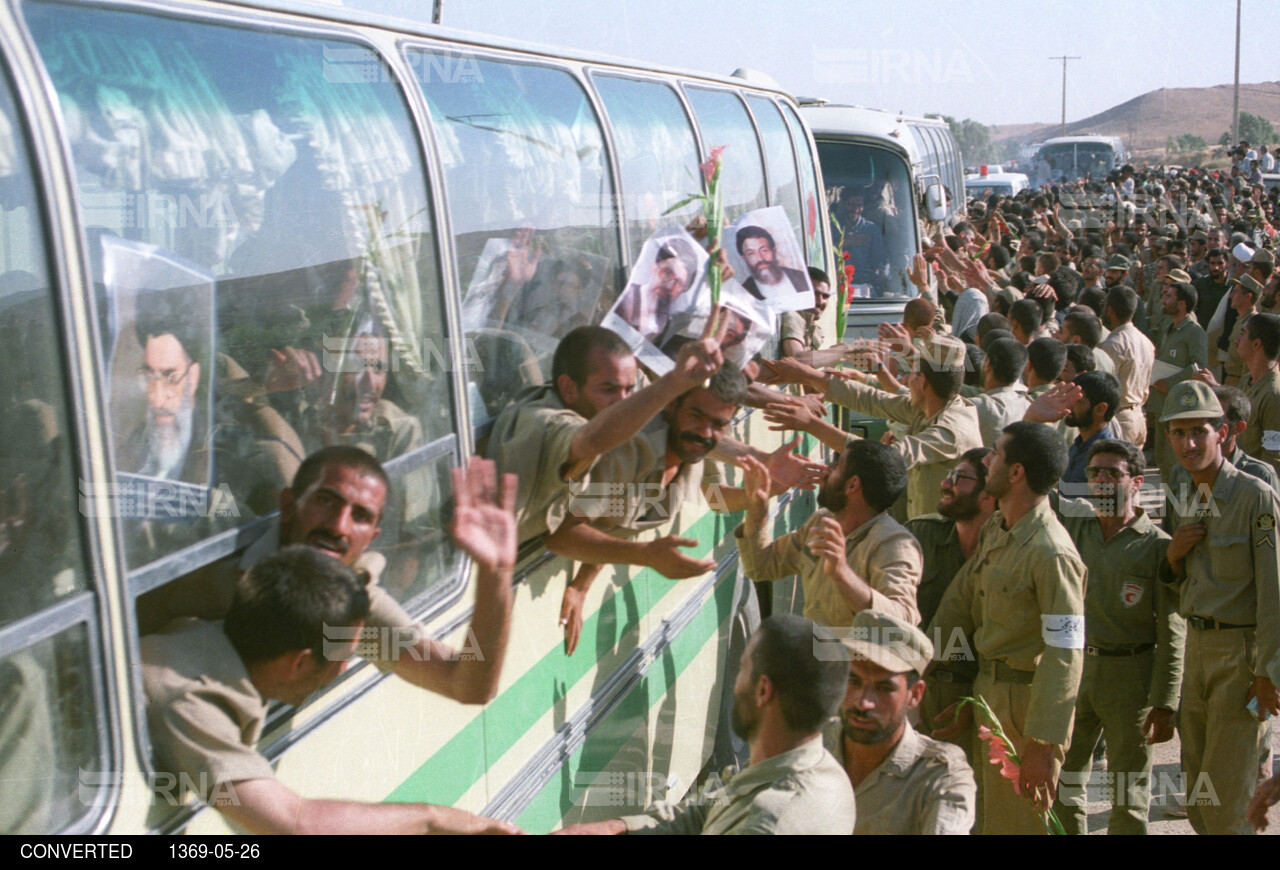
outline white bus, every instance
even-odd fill
[[[801,112],[816,139],[829,207],[836,222],[845,235],[843,249],[854,268],[854,291],[847,311],[846,337],[871,333],[879,322],[899,318],[906,300],[919,293],[907,276],[914,256],[923,250],[922,223],[955,222],[964,212],[963,161],[947,123],[937,119],[913,118],[873,109],[803,101]]]
[[[1043,143],[1037,152],[1033,166],[1033,181],[1037,184],[1073,181],[1087,177],[1095,181],[1105,181],[1108,175],[1117,170],[1128,161],[1128,155],[1120,138],[1112,136],[1088,135],[1051,138]]]
[[[226,823],[154,767],[139,674],[139,642],[167,593],[236,558],[272,527],[280,492],[303,456],[337,433],[383,458],[395,486],[377,546],[388,561],[383,584],[435,635],[464,649],[473,593],[469,567],[446,536],[450,470],[479,449],[491,420],[520,387],[546,379],[550,352],[564,332],[607,311],[648,233],[696,185],[709,147],[727,144],[722,185],[728,219],[763,205],[784,208],[811,265],[833,265],[815,148],[787,94],[735,80],[552,51],[332,8],[284,11],[224,2],[14,2],[0,4],[0,404],[0,782],[0,832],[226,832]],[[661,531],[695,537],[720,567],[705,578],[674,583],[646,570],[608,569],[587,598],[578,653],[567,658],[557,620],[570,565],[532,540],[521,551],[510,652],[498,697],[482,709],[448,702],[361,664],[302,707],[273,706],[259,749],[291,788],[306,796],[451,804],[541,831],[638,809],[664,792],[680,795],[710,760],[728,754],[725,674],[750,623],[731,533],[736,521],[689,507]],[[149,390],[169,389],[185,458],[172,485],[156,486],[151,461],[173,446],[148,434]],[[469,326],[466,295],[511,265],[531,277],[494,323]],[[183,326],[183,366],[157,372],[145,367],[138,335],[148,317]],[[313,353],[325,372],[307,387],[278,383],[272,366],[291,351]],[[780,443],[760,418],[743,416],[734,435],[767,448]],[[777,522],[792,527],[813,509],[808,494],[783,505]]]

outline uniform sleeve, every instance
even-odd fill
[[[1039,741],[1065,747],[1069,741],[1074,715],[1075,704],[1083,669],[1083,649],[1067,649],[1046,644],[1035,671],[1024,734]],[[1032,578],[1041,615],[1061,617],[1071,616],[1079,619],[1081,636],[1083,631],[1085,569],[1079,559],[1073,554],[1046,557],[1044,564],[1032,567]]]
[[[148,720],[160,768],[187,780],[182,783],[196,789],[201,800],[207,803],[220,799],[235,799],[229,784],[242,781],[275,778],[272,766],[253,747],[245,744],[234,719],[227,713],[227,699],[201,694],[188,694],[171,703],[148,705]]]
[[[1253,409],[1249,423],[1239,437],[1239,446],[1249,455],[1269,463],[1274,468],[1280,469],[1280,450],[1268,449],[1264,446],[1268,444],[1274,447],[1280,440],[1280,402],[1275,394],[1267,392],[1260,396]]]
[[[826,400],[865,414],[882,417],[909,424],[915,420],[919,412],[911,406],[909,396],[895,395],[868,385],[854,383],[846,379],[833,377],[826,392]]]
[[[1154,656],[1148,707],[1172,710],[1178,709],[1182,673],[1183,651],[1185,636],[1185,623],[1178,611],[1178,593],[1173,586],[1160,582],[1155,583],[1156,628],[1157,645]],[[1166,554],[1169,540],[1162,537],[1155,551],[1158,564],[1167,566]]]
[[[1274,491],[1265,489],[1258,493],[1256,507],[1250,514],[1250,533],[1254,555],[1254,579],[1257,597],[1255,638],[1256,648],[1255,676],[1267,676],[1266,666],[1280,651],[1280,552],[1278,552],[1277,519],[1280,515],[1280,504]]]
[[[803,568],[801,545],[807,534],[809,521],[802,528],[769,543],[767,529],[763,528],[754,538],[746,533],[745,523],[739,525],[734,533],[745,575],[755,581],[762,582],[775,581],[800,573]]]
[[[871,588],[871,604],[870,609],[887,613],[912,625],[919,625],[920,619],[917,598],[917,592],[923,571],[923,555],[917,542],[908,534],[897,535],[878,546],[872,561],[870,575],[866,579]]]
[[[902,455],[909,469],[917,465],[923,465],[958,459],[961,453],[959,435],[951,426],[931,425],[915,435],[910,435],[897,439],[892,446]]]
[[[921,835],[968,835],[974,825],[976,809],[976,784],[973,772],[960,749],[956,750],[946,761],[939,759],[939,774],[931,784],[922,809],[919,829],[912,833]]]
[[[546,509],[559,498],[568,494],[572,482],[583,480],[593,463],[583,463],[572,469],[565,469],[573,439],[586,421],[571,412],[554,412],[549,409],[514,408],[509,412],[516,416],[509,422],[499,417],[486,454],[497,462],[499,473],[515,473],[520,479],[516,510],[520,540],[526,540],[547,531]]]
[[[693,793],[678,804],[672,804],[662,801],[655,803],[643,814],[622,817],[620,820],[625,824],[628,834],[687,835],[696,835],[701,833],[704,827],[710,803],[699,799],[701,792],[694,788]]]

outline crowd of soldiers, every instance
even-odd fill
[[[559,612],[568,655],[577,645],[587,591],[604,565],[641,565],[678,580],[714,569],[701,541],[662,533],[684,504],[703,497],[714,510],[744,514],[734,534],[745,575],[760,584],[796,576],[803,590],[804,616],[771,616],[751,638],[734,679],[734,727],[749,747],[748,764],[677,804],[657,804],[641,815],[571,826],[565,832],[1044,833],[1050,810],[1067,832],[1082,833],[1096,747],[1105,742],[1110,833],[1147,832],[1152,746],[1180,735],[1189,820],[1198,833],[1246,832],[1262,826],[1280,788],[1267,769],[1268,715],[1280,713],[1280,569],[1276,525],[1280,460],[1280,290],[1272,256],[1277,199],[1233,167],[1230,173],[1136,171],[1126,166],[1115,178],[971,203],[968,220],[938,231],[911,271],[920,294],[874,338],[826,345],[818,324],[833,285],[815,268],[816,309],[781,316],[779,349],[740,371],[724,364],[712,317],[702,338],[682,345],[670,373],[646,382],[629,347],[605,328],[582,325],[560,340],[548,384],[528,389],[497,416],[482,459],[456,475],[453,537],[481,569],[473,631],[482,655],[466,662],[428,638],[379,586],[374,540],[390,486],[378,463],[356,447],[332,447],[308,459],[282,497],[280,532],[249,553],[223,626],[195,621],[143,640],[149,719],[161,762],[208,785],[203,797],[247,831],[511,831],[513,826],[441,807],[306,801],[279,784],[253,746],[270,698],[294,703],[335,677],[356,646],[321,656],[320,626],[360,624],[405,631],[421,655],[377,662],[404,679],[467,703],[483,703],[496,692],[511,616],[510,588],[518,543],[538,539],[576,564]],[[808,433],[835,451],[829,467],[793,455],[795,439],[768,454],[727,435],[742,405],[758,406],[776,430]],[[772,499],[792,488],[818,486],[818,509],[796,532],[773,538]],[[889,421],[883,438],[858,439],[829,420],[829,403]],[[182,650],[220,650],[217,668]],[[729,486],[719,464],[736,465],[741,484]]]

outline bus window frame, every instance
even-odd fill
[[[65,427],[70,469],[81,481],[103,486],[109,469],[95,460],[94,441],[109,453],[96,365],[99,355],[93,317],[92,294],[81,292],[91,284],[74,182],[73,162],[62,133],[55,92],[22,16],[13,15],[21,46],[11,46],[9,34],[0,32],[0,87],[8,85],[14,108],[14,135],[26,151],[19,171],[28,171],[49,289],[46,297],[52,317],[51,331],[56,338],[55,363],[60,369],[63,392],[61,414]],[[77,510],[78,553],[87,589],[0,628],[0,657],[7,657],[84,625],[85,633],[84,653],[90,676],[91,717],[99,736],[95,749],[100,771],[120,771],[124,755],[117,681],[110,654],[111,618],[109,596],[124,589],[118,570],[123,553],[118,536],[104,533],[103,526],[112,526],[108,517],[93,521]],[[101,833],[115,816],[122,778],[112,777],[97,790],[88,810],[57,833],[64,834]],[[58,231],[58,227],[75,229],[70,235]]]
[[[620,168],[613,132],[613,126],[606,105],[595,84],[595,76],[663,85],[674,94],[683,111],[697,150],[696,159],[700,164],[705,158],[706,148],[691,105],[675,77],[665,79],[639,75],[622,69],[591,64],[582,66],[583,77],[590,85],[590,92],[600,108],[600,116],[606,120],[604,126],[609,145],[609,155],[615,177],[615,198],[620,219],[619,224],[623,241],[623,259],[619,290],[625,289],[625,281],[634,266],[634,261],[631,255],[629,226]]]
[[[461,301],[465,291],[458,265],[455,233],[447,205],[449,198],[447,174],[438,163],[434,125],[425,93],[411,72],[417,67],[407,58],[410,50],[458,53],[465,51],[478,59],[514,66],[527,66],[563,72],[580,88],[595,117],[604,151],[604,163],[612,188],[612,200],[610,207],[615,225],[614,237],[618,246],[620,272],[614,275],[615,288],[621,293],[623,278],[630,270],[624,210],[619,195],[619,176],[613,140],[603,105],[585,72],[587,65],[526,53],[414,36],[397,38],[397,57],[410,71],[409,80],[415,85],[411,89],[415,112],[421,111],[420,132],[425,131],[424,141],[430,144],[429,165],[436,174],[432,180],[438,193],[435,199],[442,215],[437,227],[438,244],[447,254],[449,272],[442,271],[442,286],[457,286],[456,301],[451,294],[446,294],[446,303],[456,321],[454,334],[460,344],[465,342],[461,314]],[[464,402],[465,414],[457,428],[467,430],[471,437],[468,450],[489,435],[494,420],[476,426],[466,379],[459,379],[462,383],[459,397]]]
[[[428,129],[418,116],[418,89],[405,87],[399,54],[389,51],[354,25],[284,22],[255,15],[251,10],[159,8],[150,3],[92,2],[72,7],[129,13],[188,23],[312,41],[319,45],[326,40],[365,49],[378,59],[398,93],[419,158],[436,237],[431,252],[439,269],[445,336],[456,359],[465,358],[458,328],[460,318],[446,289],[449,278],[441,245],[440,198],[433,187],[434,156],[423,136]],[[122,580],[115,585],[121,597],[123,631],[129,666],[134,722],[134,743],[143,773],[154,774],[153,749],[146,721],[146,700],[141,681],[141,647],[135,610],[138,597],[182,576],[240,552],[269,531],[279,514],[278,510],[242,526],[230,529],[131,570],[124,555],[123,524],[110,518],[114,548],[112,559]],[[462,599],[470,583],[471,559],[459,553],[450,575],[405,603],[412,618],[430,629],[442,613]],[[465,390],[459,391],[459,366],[451,366],[453,431],[389,463],[393,480],[397,469],[408,471],[450,454],[453,467],[460,467],[463,441],[460,435]],[[79,275],[85,287],[93,287],[87,238],[74,168],[61,123],[53,124],[68,193],[69,211],[79,249]],[[335,695],[334,690],[351,676],[365,671],[369,663],[361,661],[307,702],[310,721],[323,722],[377,684],[375,679],[352,694]],[[102,476],[107,487],[115,478],[116,461],[107,428],[105,400],[95,399],[102,447],[107,457]],[[90,313],[85,328],[93,358],[91,379],[96,382],[101,372],[95,301],[90,292],[83,301]],[[57,106],[57,91],[23,19],[23,30],[47,100]],[[281,738],[260,747],[271,761],[290,744],[289,730]],[[37,0],[31,4],[46,7],[68,6],[59,0]],[[112,703],[111,722],[119,721],[117,705]],[[76,417],[84,418],[84,408],[77,402]],[[186,821],[206,807],[198,804]],[[78,383],[81,374],[78,366],[71,371]]]
[[[701,129],[701,124],[687,92],[690,89],[708,92],[724,92],[732,95],[743,110],[750,124],[755,140],[756,150],[762,171],[761,177],[765,204],[764,208],[772,205],[770,194],[771,190],[767,160],[758,126],[742,92],[739,88],[715,83],[691,81],[685,77],[678,77],[680,90],[685,97],[697,130],[699,144],[702,151],[699,163],[705,162],[709,157],[709,148],[714,146],[707,145],[706,135]]]

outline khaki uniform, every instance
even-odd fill
[[[1099,349],[1109,355],[1115,367],[1115,373],[1120,383],[1122,396],[1120,406],[1113,420],[1113,424],[1119,431],[1122,438],[1141,448],[1145,443],[1147,431],[1144,409],[1150,389],[1151,372],[1155,356],[1155,348],[1151,341],[1129,322],[1116,329],[1099,345]]]
[[[971,401],[977,410],[982,446],[993,447],[1005,427],[1022,419],[1031,401],[1026,391],[1019,386],[1010,385],[995,388],[974,397]]]
[[[958,747],[920,734],[906,721],[902,736],[888,757],[855,787],[855,797],[859,810],[854,835],[967,835],[974,826],[976,787],[973,771]],[[824,730],[823,739],[827,750],[838,760],[844,760],[843,725],[836,719]]]
[[[832,380],[826,396],[827,400],[865,414],[884,417],[907,425],[907,434],[893,444],[908,464],[907,515],[911,518],[930,512],[936,507],[942,481],[956,460],[968,450],[982,446],[977,413],[971,402],[958,397],[952,399],[936,416],[929,418],[912,406],[907,395],[893,395],[873,387],[837,378]]]
[[[1164,379],[1169,388],[1191,377],[1193,363],[1203,368],[1208,368],[1208,341],[1204,330],[1196,320],[1194,314],[1190,314],[1178,325],[1167,319],[1160,333],[1160,342],[1156,360],[1181,367],[1181,372]],[[1151,431],[1160,433],[1163,428],[1158,421],[1164,409],[1165,395],[1152,389],[1147,402],[1148,424]],[[1156,464],[1167,477],[1176,461],[1166,437],[1154,437]]]
[[[954,521],[939,514],[927,514],[909,521],[905,527],[917,538],[923,554],[924,566],[917,597],[922,626],[930,626],[943,596],[965,562]],[[965,638],[962,647],[957,638],[933,633],[932,638],[938,663],[926,682],[926,690],[919,709],[922,729],[926,734],[940,726],[934,719],[962,697],[972,696],[972,684],[977,675],[977,661],[972,655],[972,636]],[[972,766],[973,729],[969,728],[955,738],[954,743],[963,749]]]
[[[495,461],[498,472],[516,474],[520,481],[516,507],[519,540],[524,541],[555,530],[563,520],[566,499],[585,485],[584,477],[589,468],[565,469],[573,437],[588,422],[575,411],[565,408],[553,386],[545,385],[526,389],[500,413],[494,424],[486,452],[487,457]]]
[[[804,311],[787,311],[779,314],[779,349],[787,339],[794,339],[800,341],[808,350],[819,350],[825,345],[825,336],[818,319],[811,309]]]
[[[846,556],[850,568],[872,588],[872,600],[868,609],[886,613],[912,625],[920,623],[916,595],[923,566],[920,547],[911,534],[883,511],[846,536]],[[854,612],[824,570],[823,560],[809,552],[807,540],[813,526],[831,513],[820,508],[801,528],[770,543],[765,529],[753,540],[745,535],[745,525],[740,525],[735,533],[745,575],[756,582],[780,580],[795,575],[800,576],[805,600],[803,616],[827,627],[850,626]]]
[[[1090,778],[1092,755],[1100,735],[1105,735],[1108,784],[1113,806],[1108,825],[1109,834],[1146,834],[1150,797],[1151,749],[1141,731],[1150,708],[1177,710],[1184,625],[1176,610],[1176,595],[1157,579],[1159,563],[1165,559],[1169,538],[1140,508],[1134,521],[1104,542],[1100,523],[1087,499],[1060,499],[1058,513],[1090,572],[1085,602],[1086,658],[1076,709],[1072,742],[1064,762],[1057,811],[1067,833],[1087,834],[1085,785]]]
[[[846,772],[817,738],[798,747],[736,772],[725,770],[719,779],[713,778],[699,795],[692,795],[677,805],[661,802],[649,808],[646,814],[623,817],[628,833],[677,834],[788,834],[853,834],[856,815],[854,793]]]
[[[1238,342],[1246,323],[1256,310],[1242,317],[1238,317],[1232,329],[1228,342],[1225,360],[1223,366],[1225,384],[1236,386],[1246,370],[1244,363],[1238,352]]]
[[[234,797],[227,785],[247,780],[275,778],[273,768],[256,749],[267,711],[267,702],[255,688],[244,665],[219,624],[190,618],[173,622],[165,632],[141,637],[142,677],[147,700],[147,722],[160,769],[193,786],[205,802]]]
[[[657,528],[669,522],[685,503],[698,502],[702,488],[722,484],[722,476],[718,465],[713,461],[684,462],[665,489],[661,483],[665,474],[669,427],[661,418],[655,418],[633,438],[599,458],[592,472],[590,485],[568,502],[568,512],[589,518],[602,528],[619,527],[634,531]]]
[[[1280,474],[1280,369],[1272,367],[1259,380],[1244,387],[1252,407],[1247,426],[1238,439],[1238,446],[1251,456],[1268,463]]]
[[[979,659],[979,674],[973,689],[986,700],[1021,755],[1029,738],[1056,746],[1059,763],[1070,740],[1075,704],[1083,667],[1085,567],[1046,498],[1006,531],[999,510],[983,526],[978,550],[953,581],[936,613],[933,626],[947,634],[954,626],[972,634]],[[979,805],[982,833],[1044,833],[1044,827],[1028,799],[1016,794],[997,766],[981,763]],[[975,747],[975,757],[986,757],[987,746]],[[1048,635],[1056,645],[1045,644]]]
[[[1186,555],[1182,574],[1175,577],[1166,559],[1160,565],[1160,578],[1175,585],[1180,596],[1180,613],[1188,622],[1179,724],[1190,821],[1197,833],[1251,833],[1243,814],[1254,791],[1257,763],[1266,727],[1245,707],[1254,676],[1266,676],[1266,664],[1280,651],[1280,557],[1277,553],[1276,517],[1280,515],[1280,502],[1274,489],[1224,461],[1208,496],[1170,499],[1166,513],[1166,529],[1171,531],[1186,523],[1205,522],[1209,534]]]

